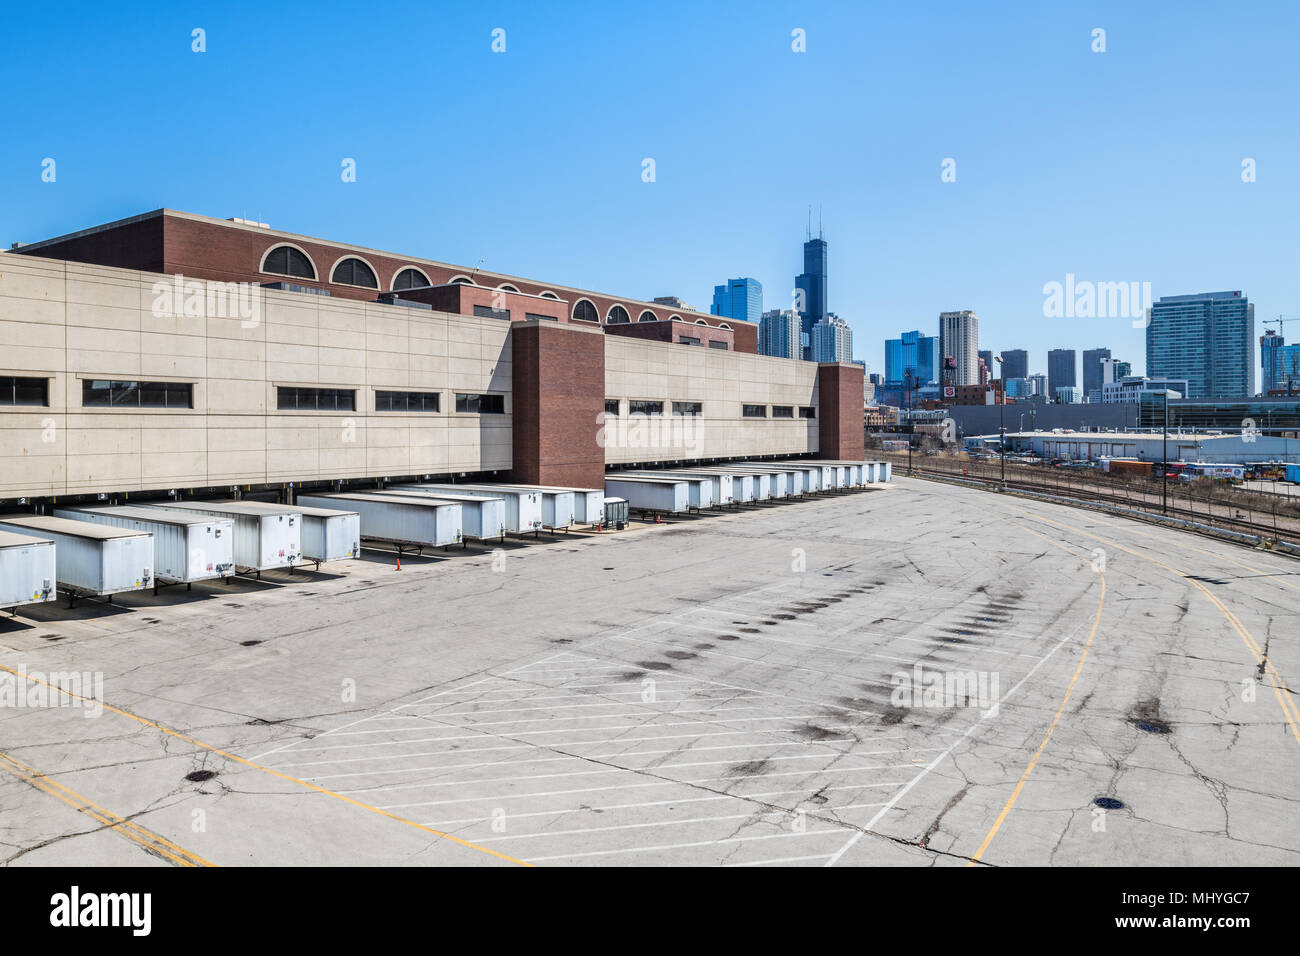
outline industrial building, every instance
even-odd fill
[[[1200,461],[1224,463],[1243,463],[1267,461],[1300,462],[1300,439],[1282,436],[1209,434],[1171,431],[1166,440],[1162,432],[1126,432],[1070,431],[1058,429],[1050,431],[1014,431],[1006,434],[1008,453],[1027,454],[1051,460],[1098,460],[1106,457],[1152,461]],[[996,447],[1000,436],[993,434],[968,438],[963,442],[967,448]]]
[[[601,488],[607,466],[778,456],[862,459],[863,369],[850,363],[806,363],[758,355],[756,326],[621,297],[273,230],[260,223],[217,219],[164,209],[15,249],[0,258],[0,387],[0,463],[0,501],[149,494],[282,490],[287,501],[299,488],[337,490],[350,482],[472,475],[522,483]]]

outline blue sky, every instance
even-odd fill
[[[1295,66],[1300,7],[1285,3],[759,4],[138,3],[116,6],[95,3],[9,5],[0,47],[8,82],[0,150],[0,242],[31,241],[163,206],[221,217],[249,215],[288,231],[326,237],[631,296],[676,295],[707,310],[713,285],[742,274],[763,282],[766,307],[788,307],[810,205],[823,209],[830,259],[830,307],[853,324],[856,356],[883,372],[883,340],[909,328],[936,332],[939,311],[968,308],[979,312],[981,349],[1030,348],[1032,371],[1045,371],[1047,348],[1105,346],[1143,368],[1143,336],[1128,319],[1045,319],[1043,284],[1055,280],[1150,281],[1154,296],[1241,288],[1256,305],[1256,320],[1300,313],[1300,73]],[[341,159],[357,160],[357,182],[341,182]],[[191,29],[206,30],[207,53],[191,52]],[[1242,183],[1242,159],[1256,160],[1257,182]],[[956,159],[956,182],[941,183],[941,162]],[[56,182],[41,182],[43,158],[56,159]],[[506,30],[506,53],[492,53],[492,29]],[[791,51],[793,29],[805,30],[807,53]],[[656,160],[656,182],[642,182],[643,158]],[[1105,29],[1106,52],[1091,52],[1096,27]]]

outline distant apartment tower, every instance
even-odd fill
[[[1111,351],[1108,347],[1083,350],[1082,389],[1087,401],[1095,403],[1101,401],[1101,388],[1103,380],[1102,359],[1111,359]]]
[[[1272,330],[1268,330],[1259,338],[1261,373],[1261,394],[1266,397],[1270,391],[1278,387],[1281,353],[1285,345],[1284,336]]]
[[[918,385],[925,385],[937,382],[939,365],[938,340],[935,336],[927,336],[918,330],[902,333],[899,338],[885,341],[885,382],[892,384],[903,384],[909,371],[913,373],[913,381]]]
[[[1188,398],[1224,399],[1246,397],[1254,394],[1254,307],[1240,290],[1161,297],[1152,304],[1146,332],[1146,374],[1154,379],[1159,377],[1186,379],[1188,383]]]
[[[1117,382],[1121,379],[1132,375],[1132,368],[1131,363],[1119,360],[1112,357],[1107,357],[1100,360],[1102,389],[1107,384]]]
[[[778,310],[765,311],[760,318],[758,347],[760,354],[790,359],[800,358],[800,320],[798,314],[792,310]]]
[[[1027,377],[1032,385],[1032,395],[1046,397],[1048,393],[1047,389],[1048,385],[1047,376],[1043,373],[1036,373]]]
[[[991,350],[980,350],[978,353],[978,382],[983,385],[987,384],[994,378],[998,378],[998,372],[994,365],[993,354]]]
[[[728,279],[727,284],[715,286],[711,310],[711,314],[754,323],[759,323],[763,312],[762,305],[763,292],[761,284],[757,280],[750,278]]]
[[[954,385],[978,384],[978,319],[974,311],[965,310],[940,313],[940,359],[951,357],[955,362]]]
[[[840,362],[847,363],[852,361],[852,332],[847,322],[837,316],[829,315],[813,326],[812,335],[812,360],[818,362]]]
[[[1048,370],[1047,375],[1048,395],[1055,401],[1058,388],[1066,388],[1077,387],[1077,358],[1076,351],[1071,349],[1056,349],[1048,351]]]
[[[1029,378],[1029,367],[1028,352],[1024,350],[1006,350],[1001,353],[1002,360],[1003,358],[1001,376],[1007,379],[1016,378]]]

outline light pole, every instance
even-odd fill
[[[1000,481],[1005,488],[1005,409],[1005,382],[1003,364],[1003,358],[1000,354],[994,357],[999,367],[999,379],[1002,384],[999,406],[1000,410]]]
[[[1168,470],[1167,447],[1168,421],[1168,390],[1164,390],[1163,395],[1163,426],[1162,457],[1162,513],[1167,515],[1167,480]]]

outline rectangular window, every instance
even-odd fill
[[[766,418],[766,405],[744,404],[742,407],[742,413],[743,417],[755,417]]]
[[[306,387],[277,387],[277,408],[283,410],[333,411],[337,410],[356,411],[355,390]]]
[[[816,419],[816,408],[811,406],[806,407],[801,407],[799,411],[800,417],[806,419]]]
[[[488,306],[478,305],[473,305],[473,314],[476,316],[508,320],[510,319],[510,310],[506,309],[495,309]]]
[[[193,408],[193,383],[119,381],[115,380],[83,380],[83,407]]]
[[[0,405],[44,406],[48,406],[48,392],[49,378],[12,377],[0,377]]]
[[[377,390],[375,394],[375,411],[395,411],[436,412],[440,411],[440,395],[436,392],[417,392]]]
[[[620,412],[620,400],[616,399],[605,399],[605,410],[606,414],[618,415]]]
[[[631,414],[654,415],[658,416],[663,414],[663,402],[659,401],[637,400],[629,400],[629,411]]]
[[[708,348],[727,350],[728,346],[727,342],[722,340],[712,340],[708,342]]]
[[[551,315],[547,315],[529,312],[526,312],[524,317],[528,320],[535,320],[558,321],[558,317]]]
[[[702,414],[702,402],[672,402],[672,412],[674,415],[687,416],[697,416]]]
[[[701,340],[697,337],[683,336],[679,336],[678,340],[679,344],[698,346],[701,344]]]
[[[504,396],[499,394],[482,394],[456,393],[456,412],[461,413],[494,414],[505,414]]]
[[[782,406],[774,405],[772,408],[772,418],[794,418],[794,413],[793,406]]]

